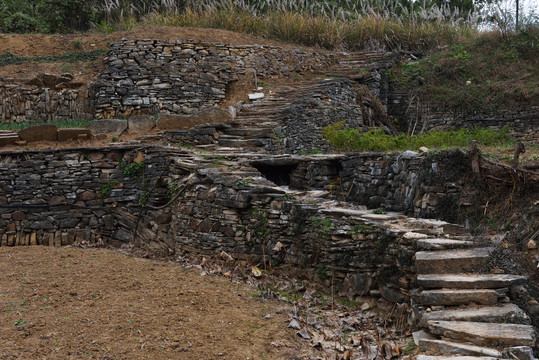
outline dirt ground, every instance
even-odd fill
[[[305,347],[291,329],[287,329],[283,303],[253,297],[254,290],[243,284],[234,283],[225,277],[202,276],[196,271],[171,262],[161,262],[131,257],[106,249],[53,248],[38,246],[0,248],[0,354],[1,359],[79,359],[88,358],[111,359],[295,359],[303,356]],[[270,313],[271,319],[262,318]]]

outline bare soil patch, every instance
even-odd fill
[[[253,298],[253,289],[243,284],[234,283],[225,277],[201,276],[193,269],[188,269],[172,262],[160,262],[130,257],[108,249],[52,248],[37,246],[29,247],[0,248],[0,271],[3,275],[0,290],[0,357],[4,359],[74,359],[89,358],[112,359],[282,359],[302,358],[304,348],[292,330],[286,328],[285,317],[278,313],[283,303]],[[272,341],[287,345],[278,347],[272,346]],[[270,319],[263,319],[264,314],[272,314]]]

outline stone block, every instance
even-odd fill
[[[156,124],[154,117],[150,115],[138,115],[128,118],[128,133],[143,133],[148,131],[154,128]]]
[[[105,135],[119,136],[127,129],[128,125],[127,120],[115,119],[102,119],[100,120],[94,120],[89,123],[90,132],[92,136]]]
[[[29,127],[28,128],[19,130],[18,134],[21,140],[32,141],[56,141],[58,137],[57,132],[58,134],[58,130],[55,125],[47,124],[42,125],[38,125]]]
[[[90,134],[90,129],[86,128],[61,128],[59,129],[58,130],[58,141],[60,141],[77,140],[81,138],[80,134],[81,135],[88,137],[92,134]]]
[[[20,139],[18,134],[9,132],[9,133],[0,132],[0,146],[10,145],[11,144],[15,144]]]
[[[216,107],[215,107],[201,111],[199,113],[192,115],[162,115],[157,122],[157,127],[162,130],[194,129],[196,125],[211,123],[218,123],[231,122],[233,118],[229,112]]]

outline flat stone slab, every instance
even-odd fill
[[[489,255],[495,248],[488,247],[486,248],[458,249],[452,250],[430,251],[420,251],[415,254],[417,271],[418,274],[444,274],[468,272],[472,272],[478,268],[485,265],[488,259]]]
[[[442,354],[447,354],[469,356],[484,356],[496,358],[498,359],[502,357],[502,353],[500,351],[490,348],[476,346],[436,339],[431,339],[421,338],[418,345],[420,350],[426,352]]]
[[[99,120],[94,120],[89,122],[89,128],[93,136],[100,135],[109,135],[118,136],[122,134],[127,128],[128,124],[127,120],[117,119],[101,119]]]
[[[155,127],[156,123],[155,118],[151,115],[137,115],[129,117],[128,122],[128,133],[143,133],[149,131]]]
[[[509,324],[498,324],[494,325],[490,323],[459,321],[431,321],[428,326],[431,333],[451,339],[469,342],[481,346],[497,345],[508,346],[528,346],[533,347],[536,341],[534,329],[531,325]]]
[[[437,288],[448,288],[471,289],[488,289],[508,287],[525,283],[528,279],[524,276],[505,274],[421,274],[417,276],[417,283],[419,287],[428,289]]]
[[[506,323],[530,324],[530,319],[522,309],[516,305],[511,303],[507,303],[496,306],[491,306],[471,307],[460,309],[443,310],[430,312],[421,312],[420,317],[420,323],[425,325],[430,321],[441,320],[484,322],[497,323],[495,322]]]
[[[452,239],[434,238],[429,239],[420,239],[416,241],[416,245],[420,248],[424,250],[442,250],[460,248],[464,248],[472,246],[475,242],[460,240]]]
[[[414,232],[406,232],[403,236],[403,238],[410,240],[424,239],[428,238],[428,235],[426,234]]]
[[[190,115],[161,115],[157,123],[157,128],[164,130],[193,129],[198,125],[210,123],[224,123],[233,121],[232,116],[228,111],[215,107],[209,109],[203,110],[196,114]]]
[[[35,141],[57,141],[57,126],[50,124],[44,124],[42,125],[38,125],[19,130],[18,134],[21,140],[30,141],[28,142]]]
[[[419,296],[420,298],[420,303],[424,305],[463,305],[473,303],[488,305],[493,305],[497,303],[499,296],[497,290],[485,289],[444,289],[442,290],[426,290],[421,292]]]

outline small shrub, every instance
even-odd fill
[[[77,50],[81,50],[82,48],[82,44],[81,40],[77,39],[73,41],[72,42],[72,47]]]
[[[108,197],[111,193],[111,192],[115,185],[119,184],[119,181],[117,180],[110,180],[107,184],[103,185],[99,192],[100,197],[103,198],[104,198]]]
[[[120,162],[120,167],[122,171],[123,174],[128,177],[135,180],[137,179],[143,174],[145,165],[143,161],[137,162],[133,162],[129,164],[127,164],[123,161]]]

